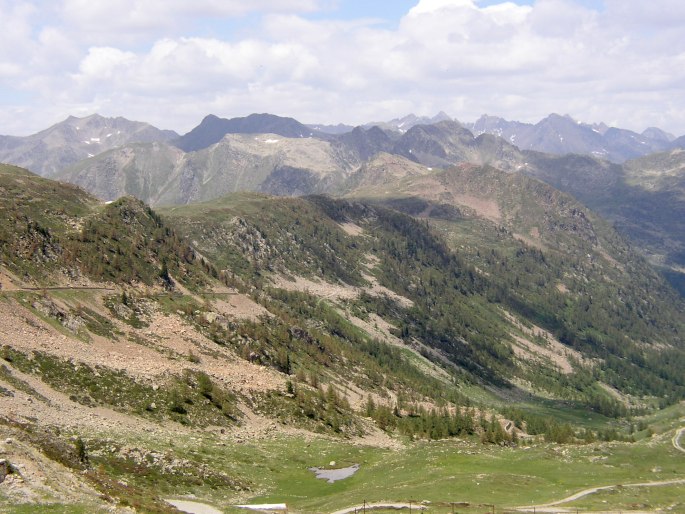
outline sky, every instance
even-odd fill
[[[209,113],[228,118],[263,112],[293,117],[304,123],[358,124],[391,119],[409,114],[432,115],[442,111],[461,121],[475,121],[482,113],[533,124],[551,113],[566,114],[586,123],[600,122],[640,132],[653,125],[679,136],[685,133],[685,2],[677,0],[319,0],[0,0],[0,134],[29,135],[73,115],[121,116],[185,134]]]

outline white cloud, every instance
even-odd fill
[[[420,0],[392,29],[368,19],[346,20],[311,18],[304,14],[325,6],[324,0],[259,1],[215,0],[123,0],[119,2],[63,1],[56,21],[47,20],[42,7],[0,0],[0,24],[8,29],[0,33],[0,84],[15,84],[38,97],[34,105],[18,106],[34,129],[43,128],[49,121],[38,123],[40,112],[71,114],[91,110],[150,121],[163,127],[189,131],[208,112],[227,117],[267,111],[296,117],[305,122],[362,122],[398,116],[413,111],[424,115],[444,110],[465,121],[486,112],[524,121],[536,121],[552,112],[568,113],[584,121],[613,121],[637,130],[654,124],[679,134],[685,132],[685,98],[680,94],[685,84],[685,44],[680,29],[685,12],[679,1],[630,2],[606,0],[603,12],[590,9],[573,0],[538,0],[531,5],[503,2],[485,7],[471,0]],[[249,18],[250,30],[208,32],[196,28],[204,23],[245,15],[248,11],[261,13]],[[16,123],[8,109],[0,115],[0,123]]]
[[[607,16],[614,22],[626,27],[639,29],[657,27],[661,28],[674,27],[681,29],[685,20],[685,4],[680,0],[648,0],[637,1],[615,0],[604,0]]]
[[[91,42],[104,45],[112,44],[116,41],[132,44],[150,37],[158,37],[171,34],[180,36],[197,22],[202,21],[239,17],[254,12],[293,12],[302,13],[315,11],[319,8],[317,0],[181,0],[121,0],[113,1],[73,0],[63,0],[61,14],[64,24],[72,27],[75,32],[75,37],[85,37]]]
[[[34,13],[34,9],[29,3],[5,1],[0,0],[0,38],[0,80],[20,76],[22,65],[31,55],[35,45],[31,35],[32,30],[31,18]]]

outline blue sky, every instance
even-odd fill
[[[443,110],[461,121],[472,121],[485,113],[533,123],[553,112],[567,114],[582,122],[600,122],[640,131],[655,125],[679,135],[685,134],[685,37],[685,2],[678,0],[627,1],[623,0],[415,0],[411,1],[313,0],[120,0],[113,2],[86,0],[0,0],[0,134],[26,135],[73,115],[123,116],[183,132],[190,130],[209,112],[226,118],[264,111],[294,117],[304,122],[356,124],[414,114],[431,115]]]
[[[397,23],[417,2],[410,0],[381,1],[349,0],[342,0],[338,2],[331,2],[331,7],[324,9],[317,15],[321,17],[332,16],[347,19],[374,18],[387,20],[391,23]]]
[[[330,7],[321,11],[318,15],[323,17],[330,15],[347,19],[354,19],[370,17],[388,20],[389,23],[397,23],[417,2],[413,0],[382,0],[378,1],[360,0],[342,0],[335,2],[330,2]],[[603,9],[603,0],[578,0],[576,3],[598,11]],[[478,0],[477,4],[482,7],[490,6],[503,3],[501,0]],[[533,5],[535,0],[517,0],[512,2],[521,5]]]

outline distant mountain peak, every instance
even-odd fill
[[[291,138],[308,137],[316,133],[315,129],[310,128],[292,118],[279,116],[267,113],[254,113],[244,117],[239,117],[230,119],[220,118],[211,114],[206,116],[199,125],[186,134],[177,139],[174,144],[179,148],[187,152],[201,150],[219,142],[227,134],[248,134],[269,133]]]
[[[24,137],[11,137],[11,144],[0,145],[0,160],[27,168],[43,176],[51,176],[77,162],[113,148],[129,143],[138,142],[167,141],[179,137],[174,131],[161,130],[148,123],[128,120],[122,117],[110,118],[95,113],[84,117],[69,116],[65,119],[37,133]]]
[[[666,132],[656,127],[649,127],[643,131],[642,134],[644,136],[655,140],[659,140],[669,142],[669,143],[675,140],[676,138],[673,134]]]
[[[412,113],[409,114],[400,118],[396,118],[386,122],[374,122],[364,125],[365,127],[378,126],[384,129],[398,131],[402,133],[406,132],[415,126],[420,125],[430,125],[444,121],[453,121],[455,120],[443,111],[441,111],[433,117],[423,116],[418,116]]]

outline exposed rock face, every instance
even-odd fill
[[[21,479],[21,474],[17,468],[17,467],[12,464],[8,459],[0,459],[0,485],[4,482],[9,475],[14,475],[20,479]]]

